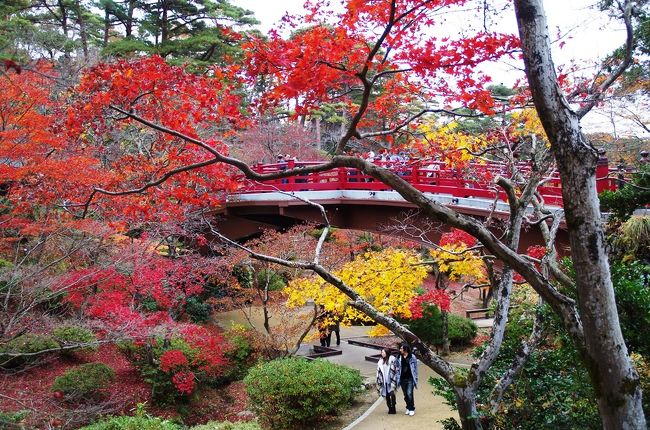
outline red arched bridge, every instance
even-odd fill
[[[326,208],[331,224],[337,227],[379,232],[415,207],[386,185],[356,169],[342,167],[322,172],[296,175],[291,177],[260,182],[252,181],[242,178],[239,190],[229,195],[225,206],[221,212],[224,216],[219,226],[223,233],[232,238],[241,238],[255,234],[266,228],[286,228],[302,221],[323,222],[322,216],[316,207],[307,204],[305,199],[320,204]],[[438,203],[450,206],[460,212],[481,218],[493,214],[505,216],[509,211],[506,194],[494,185],[493,178],[498,175],[511,176],[502,166],[496,163],[472,164],[462,170],[450,168],[441,162],[398,164],[382,163]],[[546,179],[538,191],[550,208],[562,206],[562,192],[560,178],[555,175]],[[259,164],[253,167],[256,172],[266,174],[284,170],[321,164],[317,162],[288,161],[289,163]],[[597,183],[598,191],[615,188],[615,181],[609,178],[609,170],[606,160],[602,160],[597,167]],[[518,168],[525,173],[530,167],[522,163]],[[433,236],[437,236],[445,228],[441,226]],[[527,242],[537,242],[537,238],[530,238]]]

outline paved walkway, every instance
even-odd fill
[[[458,417],[457,413],[444,403],[442,398],[432,394],[432,388],[428,383],[429,377],[435,375],[433,371],[420,363],[418,389],[414,390],[415,396],[416,415],[412,416],[404,416],[405,406],[401,390],[397,390],[397,415],[387,415],[387,407],[383,398],[378,397],[378,401],[361,417],[343,430],[419,430],[424,429],[437,430],[443,428],[439,421],[449,417]],[[341,328],[341,343],[340,347],[343,351],[342,355],[326,358],[335,363],[346,365],[360,370],[363,377],[374,381],[376,370],[376,363],[365,361],[365,356],[374,353],[371,349],[348,344],[347,339],[365,336],[367,328],[363,327]]]
[[[457,418],[457,413],[444,403],[442,397],[432,395],[432,388],[428,383],[429,376],[436,376],[433,371],[420,363],[419,372],[419,388],[414,391],[415,396],[416,414],[412,416],[404,416],[405,405],[401,391],[397,390],[397,407],[398,413],[394,415],[388,415],[384,399],[378,396],[378,401],[370,407],[362,417],[349,425],[343,430],[418,430],[422,429],[433,430],[439,430],[443,428],[439,421],[449,417]],[[363,377],[375,381],[376,363],[365,361],[365,356],[372,354],[374,350],[366,348],[348,344],[346,339],[365,337],[368,327],[341,327],[341,344],[338,348],[343,349],[343,354],[327,358],[330,361],[359,369]],[[240,310],[218,314],[214,320],[225,328],[229,328],[232,322],[248,324]],[[468,359],[464,357],[455,357],[451,356],[452,364],[459,366],[467,366]],[[489,327],[493,324],[491,319],[475,321],[479,327]],[[252,317],[259,325],[261,320],[261,313],[258,308]],[[303,343],[300,354],[305,354],[312,345]],[[272,321],[277,324],[278,320]]]

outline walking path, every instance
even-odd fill
[[[433,371],[420,363],[418,389],[414,390],[415,398],[416,414],[412,416],[404,416],[405,406],[401,391],[397,391],[397,415],[388,415],[384,399],[378,396],[378,401],[373,404],[366,413],[343,430],[419,430],[423,429],[432,430],[438,430],[443,428],[439,421],[449,417],[457,418],[457,413],[444,403],[443,398],[432,393],[432,388],[428,383],[429,376],[436,376]],[[374,381],[376,372],[376,363],[365,360],[365,356],[373,354],[373,350],[347,343],[347,339],[365,336],[368,327],[341,327],[341,344],[338,348],[342,349],[344,354],[327,358],[332,362],[349,366],[360,370],[363,377]],[[465,366],[465,363],[458,363],[459,366]]]
[[[394,415],[388,415],[384,399],[378,396],[378,400],[359,418],[342,430],[419,430],[423,429],[432,430],[439,430],[443,428],[439,421],[449,417],[457,419],[458,414],[445,404],[442,397],[433,395],[432,388],[428,382],[430,376],[438,377],[433,371],[420,363],[419,370],[419,387],[414,391],[416,410],[415,416],[404,416],[405,404],[400,389],[397,393],[397,407],[398,413]],[[332,362],[359,369],[363,378],[375,381],[376,363],[364,360],[366,356],[374,353],[372,349],[349,344],[348,339],[365,337],[368,327],[341,327],[341,345],[335,348],[342,350],[344,354],[326,358]],[[232,311],[218,314],[214,321],[226,328],[230,327],[232,322],[248,324],[241,311]],[[451,364],[457,367],[468,367],[470,362],[468,358],[451,356]],[[493,324],[491,319],[475,321],[479,327],[489,327]],[[258,324],[261,316],[258,308],[252,317]],[[303,344],[299,353],[306,353],[312,345]],[[334,334],[331,340],[336,340]]]

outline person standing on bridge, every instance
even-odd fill
[[[277,159],[278,169],[281,171],[287,170],[288,166],[288,164],[287,160],[284,155],[280,154],[278,154]],[[281,178],[281,183],[285,184],[289,182],[287,178],[283,178],[282,180]]]
[[[287,168],[287,160],[286,160],[284,155],[280,154],[278,154],[277,157],[277,162],[279,170],[286,170]]]
[[[387,348],[383,348],[381,351],[377,367],[376,379],[378,392],[381,396],[385,398],[388,408],[388,414],[396,414],[396,397],[395,392],[397,385],[397,365],[396,367],[397,358],[391,354]]]
[[[418,376],[418,370],[417,359],[413,354],[409,345],[405,343],[401,345],[399,350],[400,354],[396,361],[397,369],[396,367],[397,382],[400,386],[404,394],[404,398],[406,405],[406,409],[405,414],[412,416],[415,414],[414,396],[414,388],[417,388]]]

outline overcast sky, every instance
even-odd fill
[[[625,33],[621,25],[608,19],[607,15],[592,8],[598,0],[545,0],[545,6],[552,38],[559,33],[564,35],[562,49],[556,42],[553,54],[556,65],[567,64],[574,60],[581,65],[593,65],[610,53],[624,42]],[[259,29],[264,32],[275,26],[285,13],[301,14],[304,0],[231,0],[232,3],[253,11],[257,19],[261,22]],[[493,78],[493,82],[511,85],[522,76],[514,67],[523,68],[523,63],[510,60],[510,64],[501,64],[486,69]],[[517,32],[515,14],[511,9],[508,13],[503,14],[502,19],[495,28],[503,32]],[[604,120],[593,112],[585,118],[584,125],[593,130],[600,128],[598,124]],[[609,126],[603,124],[604,129]]]
[[[595,4],[597,0],[547,0],[545,3],[551,34],[556,35],[558,27],[562,33],[569,32],[570,38],[563,39],[566,43],[561,52],[556,54],[563,62],[572,59],[588,59],[605,55],[610,52],[624,41],[624,33],[620,25],[613,26],[603,13],[594,12],[590,7]],[[286,12],[298,15],[303,9],[304,0],[230,0],[235,4],[253,11],[258,20],[261,21],[260,30],[266,32],[276,24]],[[514,12],[503,15],[503,20],[499,26],[499,30],[516,32],[516,26]]]

